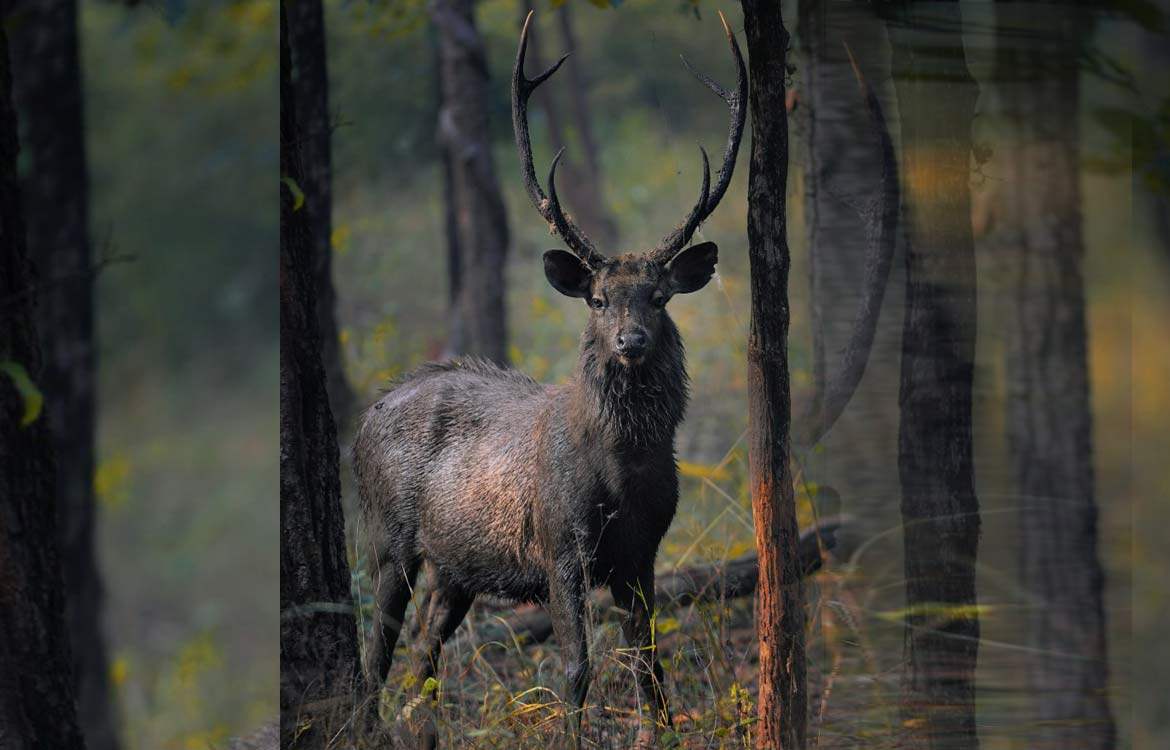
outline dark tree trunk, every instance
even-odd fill
[[[440,160],[441,196],[447,265],[448,287],[448,334],[443,356],[448,359],[464,352],[462,318],[460,304],[462,281],[462,252],[460,246],[457,207],[455,202],[452,154],[441,135],[436,140]],[[434,41],[434,61],[436,104],[437,112],[441,112],[446,100],[444,93],[441,59],[436,34],[432,37]]]
[[[896,522],[896,511],[888,500],[899,492],[896,464],[897,405],[896,398],[901,331],[899,311],[901,274],[890,280],[897,237],[896,222],[900,208],[897,193],[896,159],[891,148],[887,165],[880,144],[889,137],[885,129],[875,137],[872,119],[855,94],[856,82],[845,43],[873,87],[888,77],[885,24],[864,3],[827,3],[816,0],[800,0],[800,97],[797,115],[804,143],[804,213],[809,263],[814,392],[804,408],[799,408],[793,432],[793,447],[802,457],[805,477],[835,487],[845,499],[862,535],[871,537]],[[876,197],[887,173],[890,187],[889,232],[879,237],[876,258],[867,252],[883,218]],[[810,451],[818,438],[823,450]],[[879,316],[886,296],[886,315]],[[851,408],[843,410],[847,398]]]
[[[790,314],[786,290],[790,262],[786,231],[786,191],[788,147],[785,83],[788,36],[782,20],[780,4],[766,0],[743,0],[744,26],[749,54],[752,145],[749,178],[748,232],[751,285],[751,319],[747,354],[748,366],[750,474],[759,569],[757,624],[760,648],[757,747],[772,750],[805,747],[807,715],[804,591],[798,563],[799,536],[789,461],[790,399],[787,342]]]
[[[350,701],[358,672],[357,631],[350,594],[350,574],[345,553],[344,520],[341,508],[337,436],[327,393],[316,314],[316,281],[311,218],[304,207],[296,211],[288,180],[298,185],[305,178],[298,147],[303,143],[291,79],[286,3],[282,2],[280,47],[281,111],[280,376],[280,460],[281,534],[280,587],[281,747],[324,747],[323,726],[332,718],[343,719],[351,715]],[[302,722],[313,722],[306,731]]]
[[[305,197],[305,207],[312,229],[317,300],[317,316],[321,339],[321,349],[331,407],[338,424],[345,425],[354,408],[354,395],[346,378],[336,315],[336,296],[332,275],[332,227],[331,124],[328,100],[327,60],[323,6],[321,0],[298,0],[288,5],[292,82],[297,110],[296,115],[302,131],[301,153],[304,169],[304,183],[300,185]]]
[[[1005,144],[997,150],[997,253],[1005,280],[1008,416],[1008,435],[1020,506],[1020,570],[1022,586],[1028,597],[1028,685],[1034,708],[1032,746],[1097,750],[1114,747],[1116,736],[1108,702],[1105,617],[1103,601],[1104,577],[1097,550],[1097,507],[1095,503],[1089,378],[1087,358],[1079,154],[1079,51],[1089,26],[1082,14],[997,5],[996,81],[1006,125]]]
[[[980,524],[973,474],[972,392],[976,325],[975,271],[970,202],[971,123],[978,92],[965,63],[958,3],[931,5],[929,14],[913,3],[891,28],[894,78],[902,124],[904,184],[908,222],[907,275],[900,398],[899,471],[901,477],[907,614],[905,629],[906,668],[901,696],[906,739],[910,745],[937,748],[976,748],[974,677],[980,629],[976,611],[975,570]]]
[[[18,142],[6,24],[0,26],[0,748],[11,750],[84,747],[77,721],[74,681],[68,631],[65,622],[65,592],[58,548],[57,503],[52,440],[47,418],[41,414],[25,425],[26,398],[18,389],[18,379],[41,383],[40,353],[33,320],[37,287],[26,250],[25,229],[16,169]]]
[[[118,746],[116,715],[112,705],[106,642],[102,626],[104,594],[95,549],[94,447],[96,374],[94,328],[93,261],[88,235],[88,180],[84,145],[83,106],[78,40],[78,11],[76,0],[26,0],[9,4],[6,18],[12,34],[14,96],[29,166],[22,184],[29,255],[50,271],[41,286],[37,323],[45,359],[42,380],[48,421],[58,462],[57,485],[59,545],[65,585],[66,620],[74,661],[79,721],[90,750],[111,750]]]
[[[436,0],[428,6],[438,37],[443,100],[437,130],[451,161],[451,190],[460,252],[458,301],[455,309],[464,352],[506,364],[508,357],[505,299],[505,265],[509,238],[506,213],[495,169],[488,126],[488,70],[483,43],[475,25],[472,0]]]
[[[1151,171],[1156,170],[1170,157],[1170,145],[1163,135],[1160,150],[1150,158],[1149,162],[1140,165],[1140,173],[1134,172],[1133,183],[1144,210],[1150,213],[1153,235],[1163,254],[1163,261],[1170,261],[1170,189],[1164,181],[1156,182],[1150,179]],[[1155,76],[1162,72],[1170,69],[1170,46],[1167,33],[1163,24],[1162,30],[1146,29],[1138,59],[1141,70],[1155,72]],[[1154,86],[1148,97],[1160,96],[1164,108],[1166,99],[1170,94],[1163,74],[1163,86]],[[1167,9],[1164,2],[1162,7],[1164,25]],[[1155,81],[1160,79],[1151,77]]]

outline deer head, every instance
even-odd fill
[[[609,257],[601,253],[563,210],[556,194],[555,173],[564,149],[551,161],[547,196],[535,176],[527,116],[528,100],[534,90],[557,71],[568,55],[531,80],[524,75],[524,62],[532,16],[530,11],[523,28],[512,78],[512,114],[525,188],[535,208],[571,251],[552,249],[544,254],[545,273],[551,285],[563,294],[585,299],[592,310],[588,332],[603,358],[628,368],[639,366],[654,354],[661,330],[670,323],[664,308],[673,295],[698,291],[714,275],[718,248],[710,241],[687,247],[695,231],[717,206],[730,183],[744,126],[748,76],[740,48],[721,13],[721,18],[739,72],[736,90],[730,92],[683,61],[687,68],[726,103],[730,111],[730,127],[722,164],[712,190],[707,153],[701,148],[703,178],[697,202],[684,219],[652,250]]]

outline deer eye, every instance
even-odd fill
[[[657,308],[664,308],[668,300],[667,296],[659,292],[654,294],[651,298],[651,304]]]
[[[589,304],[593,309],[599,310],[605,308],[605,302],[602,298],[594,296],[590,299]]]

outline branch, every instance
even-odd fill
[[[655,585],[655,602],[661,608],[684,606],[696,603],[713,602],[750,596],[755,593],[758,579],[757,555],[753,553],[726,562],[694,566],[658,576]],[[822,551],[834,548],[836,544],[835,532],[843,525],[843,521],[825,521],[803,532],[798,545],[801,571],[804,576],[810,575],[821,568],[823,560]],[[546,610],[538,606],[516,612],[502,621],[501,629],[509,631],[526,643],[542,643],[553,635],[552,623]],[[593,607],[603,613],[615,608],[611,593],[595,592],[592,598]]]

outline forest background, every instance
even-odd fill
[[[271,718],[277,707],[276,554],[277,315],[273,252],[276,235],[276,4],[259,1],[211,5],[82,3],[81,30],[94,247],[105,263],[98,278],[99,399],[97,488],[99,558],[108,593],[106,620],[117,699],[128,747],[205,747]],[[1164,323],[1170,316],[1167,237],[1154,220],[1145,176],[1124,168],[1134,154],[1132,131],[1119,131],[1102,112],[1131,105],[1131,95],[1086,70],[1081,76],[1086,282],[1102,562],[1106,570],[1111,662],[1119,728],[1133,746],[1155,746],[1170,735],[1170,704],[1158,681],[1170,649],[1160,634],[1170,603],[1158,572],[1170,562],[1162,539],[1170,474],[1159,438],[1170,415]],[[443,351],[448,319],[432,37],[422,3],[337,1],[325,3],[334,134],[334,262],[341,350],[359,403],[369,400],[396,375]],[[624,248],[651,245],[694,197],[696,143],[721,143],[725,113],[685,72],[676,53],[726,79],[726,57],[711,6],[665,2],[573,8],[603,178],[604,201]],[[701,235],[722,247],[718,286],[671,306],[687,343],[694,397],[678,450],[684,463],[683,510],[663,550],[663,564],[735,556],[752,538],[723,496],[747,509],[744,431],[746,314],[745,155],[736,180]],[[551,241],[522,194],[510,128],[507,85],[521,12],[515,1],[485,0],[476,7],[491,73],[491,133],[512,236],[506,270],[511,360],[538,379],[554,381],[568,374],[586,311],[548,290],[538,260]],[[897,529],[894,447],[898,348],[881,337],[862,393],[811,466],[868,530]],[[995,586],[1013,571],[1012,494],[1004,466],[1002,365],[993,268],[982,262],[976,397],[977,480],[985,515],[980,594],[1011,600]],[[796,405],[812,380],[798,106],[794,118],[789,231],[794,259],[792,361]],[[901,627],[877,615],[899,611],[900,544],[888,538],[868,551],[862,590],[890,592],[872,602],[872,629]],[[1150,32],[1125,14],[1097,20],[1092,44],[1138,71]],[[977,244],[982,192],[994,189],[994,116],[989,111],[974,121],[975,142],[988,144],[990,160],[974,179]],[[991,609],[984,617],[985,639],[1011,645],[1019,640],[1011,615]],[[973,29],[966,38],[972,74],[985,82],[988,39]],[[1010,658],[987,646],[980,679],[992,684]],[[897,332],[902,317],[897,293],[883,311],[882,331]],[[545,56],[560,50],[551,21],[543,21]],[[537,133],[537,162],[546,164],[552,153]],[[1147,102],[1167,95],[1142,77]],[[881,83],[887,113],[897,112],[886,81]]]

